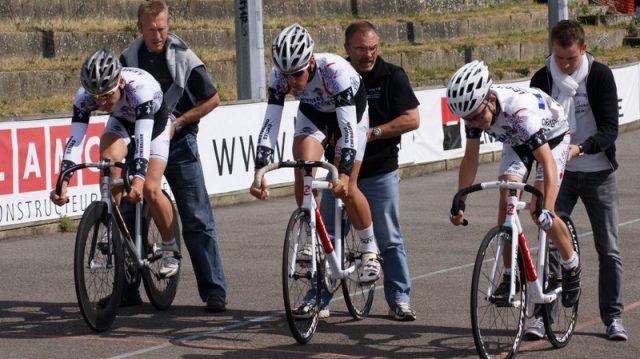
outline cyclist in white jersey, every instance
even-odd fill
[[[362,259],[364,264],[362,276],[365,280],[378,280],[380,265],[377,257],[378,249],[374,235],[369,205],[357,186],[357,179],[367,142],[368,118],[366,92],[359,75],[346,60],[337,55],[326,53],[313,54],[313,41],[307,31],[298,24],[293,24],[282,31],[272,43],[272,68],[269,79],[269,98],[264,120],[259,136],[256,157],[256,170],[272,162],[286,95],[290,94],[300,101],[296,118],[293,148],[294,160],[320,160],[324,152],[324,144],[333,140],[336,145],[336,164],[342,184],[331,188],[334,195],[344,200],[349,217],[361,240]],[[298,206],[302,200],[303,171],[299,170],[295,174],[295,192]],[[251,194],[260,199],[268,197],[268,186],[264,178],[260,188],[250,188]]]
[[[122,161],[128,152],[127,148],[133,135],[136,143],[133,159],[135,166],[130,192],[124,197],[133,202],[141,201],[142,197],[150,204],[152,216],[160,232],[163,242],[163,257],[160,273],[166,276],[174,275],[179,267],[176,242],[172,235],[171,227],[173,212],[169,201],[161,192],[161,181],[168,155],[171,126],[168,112],[163,102],[163,94],[159,83],[146,71],[136,68],[122,67],[116,56],[110,50],[102,49],[92,54],[84,63],[81,72],[82,87],[77,91],[73,105],[73,114],[70,135],[64,150],[61,171],[81,161],[82,147],[92,111],[100,110],[110,114],[100,141],[100,159],[108,159],[113,162]],[[61,196],[56,195],[55,190],[51,191],[51,201],[60,206],[67,202],[67,187],[72,175],[68,175],[63,182]],[[121,170],[117,168],[111,168],[112,176],[119,177]],[[120,199],[119,193],[114,193],[117,203]]]
[[[488,69],[483,62],[473,61],[460,68],[452,77],[447,86],[447,106],[453,114],[464,119],[467,140],[464,156],[460,166],[458,188],[462,189],[472,184],[477,172],[479,160],[480,138],[482,130],[503,144],[499,173],[499,180],[526,182],[534,160],[537,162],[534,186],[544,194],[543,209],[535,215],[535,197],[531,199],[532,218],[549,236],[558,248],[563,268],[562,299],[563,305],[570,307],[576,303],[580,294],[580,268],[578,255],[573,249],[565,223],[553,212],[567,160],[570,141],[570,136],[568,120],[561,105],[539,89],[492,85]],[[507,190],[503,190],[501,194],[498,221],[501,226],[505,218]],[[450,220],[455,226],[464,223],[464,201],[458,213],[450,213]],[[510,272],[496,291],[496,296],[507,294],[509,287]]]

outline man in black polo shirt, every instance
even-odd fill
[[[345,33],[345,47],[350,63],[362,76],[366,88],[369,108],[370,122],[367,145],[359,176],[358,186],[368,200],[371,210],[375,235],[383,262],[384,284],[385,298],[389,306],[389,314],[392,319],[403,321],[411,321],[416,319],[416,313],[410,305],[410,296],[411,282],[399,222],[399,181],[398,158],[399,146],[402,134],[417,129],[419,125],[418,102],[407,76],[402,68],[386,62],[378,56],[379,40],[375,27],[367,21],[357,21],[348,26]],[[333,197],[329,194],[322,195],[321,209],[328,232],[333,234],[333,207]],[[330,145],[325,152],[328,159],[333,162],[334,150]]]

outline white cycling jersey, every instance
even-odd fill
[[[491,92],[497,97],[496,108],[497,113],[495,121],[485,132],[504,144],[499,169],[499,174],[527,178],[534,160],[533,151],[549,141],[558,171],[557,184],[561,183],[567,157],[570,140],[569,125],[567,117],[562,106],[551,97],[539,89],[496,85],[491,87]],[[482,130],[467,127],[467,137],[476,138],[480,136]],[[539,181],[543,180],[544,172],[538,163],[535,179]]]
[[[168,112],[163,103],[163,94],[159,84],[152,75],[142,69],[125,67],[121,71],[120,75],[124,80],[125,85],[121,92],[120,99],[112,111],[104,132],[113,132],[121,136],[127,145],[130,141],[130,136],[134,135],[136,143],[134,158],[136,165],[136,175],[144,179],[149,157],[165,159],[168,157],[169,141],[169,133]],[[73,105],[73,113],[70,136],[65,147],[62,164],[64,169],[76,163],[80,162],[83,142],[90,118],[91,112],[97,110],[98,106],[91,95],[81,86],[76,93]]]
[[[340,148],[339,172],[350,174],[355,160],[362,157],[366,143],[366,129],[364,129],[365,139],[361,137],[362,129],[357,128],[361,119],[367,115],[366,93],[360,76],[346,60],[338,55],[326,53],[314,54],[316,65],[309,77],[307,85],[301,90],[290,88],[287,82],[287,77],[274,66],[269,77],[269,98],[264,120],[258,139],[258,147],[256,157],[256,167],[260,168],[273,161],[273,152],[279,132],[285,97],[290,94],[300,101],[298,120],[307,119],[314,126],[296,125],[296,135],[311,135],[319,129],[325,131],[324,139],[329,135],[341,135],[336,144],[336,148]],[[307,127],[316,127],[311,129]]]
[[[523,88],[497,85],[492,87],[491,91],[496,95],[499,106],[496,121],[485,131],[497,140],[515,147],[516,146],[528,143],[541,133],[547,141],[564,134],[569,128],[567,117],[561,105],[541,90],[534,88]]]

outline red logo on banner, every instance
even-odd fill
[[[23,193],[33,191],[46,190],[46,159],[44,143],[44,128],[31,128],[17,129],[16,132],[18,151],[17,155],[18,159],[18,191]]]
[[[460,118],[459,118],[450,112],[447,105],[446,97],[442,97],[441,100],[441,111],[442,125],[446,126],[447,125],[455,124],[460,122]]]
[[[4,160],[0,161],[0,195],[12,194],[14,189],[13,186],[13,150],[11,138],[11,130],[7,129],[8,130],[0,130],[0,151],[3,155]]]

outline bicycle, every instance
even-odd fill
[[[282,279],[284,306],[288,325],[293,336],[301,345],[307,343],[315,332],[318,324],[322,289],[334,294],[341,287],[348,310],[352,317],[357,320],[363,319],[368,315],[374,299],[375,282],[361,282],[358,277],[361,272],[361,253],[359,249],[360,242],[347,219],[347,214],[342,200],[336,198],[334,214],[335,218],[334,243],[331,242],[313,195],[313,189],[328,189],[331,182],[334,186],[339,182],[337,169],[330,163],[322,161],[304,161],[300,160],[273,163],[264,167],[256,172],[253,185],[259,189],[264,173],[281,168],[299,168],[304,170],[304,195],[302,205],[293,212],[288,223],[284,241],[282,264]],[[294,310],[309,300],[308,294],[313,294],[313,304],[310,310],[310,318],[299,318],[294,315]],[[330,174],[330,180],[315,180],[311,170],[318,167],[326,168]]]
[[[159,310],[167,309],[172,303],[175,297],[179,280],[179,272],[168,278],[161,277],[159,271],[162,255],[160,234],[151,216],[149,206],[141,201],[135,204],[135,234],[131,234],[111,193],[112,187],[130,190],[127,172],[129,166],[123,163],[102,160],[96,163],[82,163],[71,166],[60,174],[56,187],[56,193],[60,195],[63,178],[69,173],[86,168],[98,168],[101,172],[101,199],[91,203],[83,213],[77,231],[74,254],[74,281],[77,300],[83,317],[88,326],[95,331],[101,332],[109,329],[114,321],[125,283],[132,284],[142,276],[145,290],[152,305]],[[181,233],[175,206],[171,202],[173,213],[172,231],[180,250],[181,244]],[[111,167],[123,168],[122,178],[112,179],[110,174]],[[163,189],[163,195],[170,197]]]
[[[526,208],[526,203],[518,199],[518,191],[522,190],[536,196],[536,214],[542,208],[543,194],[536,188],[528,184],[515,182],[495,181],[474,184],[457,192],[453,198],[452,213],[458,213],[460,206],[460,198],[471,193],[487,189],[507,189],[509,193],[504,225],[492,228],[485,236],[478,251],[474,267],[471,289],[470,308],[473,336],[476,349],[480,357],[485,358],[496,356],[503,358],[512,358],[516,356],[523,336],[525,317],[530,318],[536,313],[536,308],[541,311],[547,337],[554,347],[561,348],[567,345],[573,335],[577,320],[578,302],[570,308],[558,303],[562,291],[561,284],[562,276],[558,259],[557,248],[549,244],[545,231],[538,227],[538,248],[537,263],[533,262],[519,217],[519,210]],[[493,295],[503,277],[505,269],[504,255],[511,257],[510,266],[511,272],[509,290],[506,298]],[[558,214],[568,228],[573,248],[579,255],[579,245],[575,227],[570,217],[564,214]],[[502,252],[506,248],[508,253]]]

